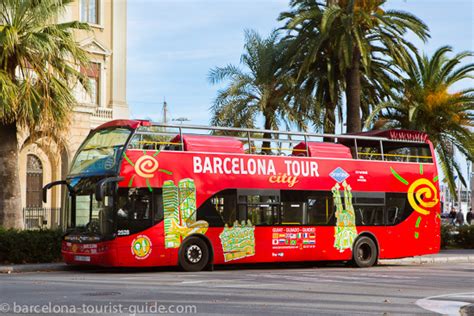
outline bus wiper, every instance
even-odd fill
[[[109,149],[112,149],[116,147],[123,147],[123,145],[114,145],[112,146],[99,146],[89,147],[81,149],[81,151],[100,150]]]

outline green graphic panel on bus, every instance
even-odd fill
[[[335,215],[337,220],[335,228],[335,236],[334,247],[341,252],[347,249],[352,249],[353,243],[357,236],[356,221],[355,214],[352,202],[352,194],[350,185],[343,181],[342,185],[344,189],[344,205],[341,196],[340,186],[338,182],[332,189],[332,192],[336,209]]]
[[[175,248],[179,247],[180,243],[180,236],[172,230],[179,221],[178,189],[172,180],[168,180],[163,182],[163,196],[164,218],[165,240],[165,248]]]
[[[244,220],[240,226],[236,220],[233,226],[229,228],[226,223],[223,231],[220,235],[221,242],[223,250],[225,263],[226,262],[239,259],[255,255],[255,238],[254,233],[255,227],[249,219],[246,224]]]
[[[192,234],[205,234],[209,226],[205,220],[196,221],[196,189],[193,179],[183,179],[178,182],[178,186],[171,180],[164,181],[163,186],[164,223],[165,235],[165,248],[179,248],[183,239]]]
[[[192,223],[196,221],[196,188],[193,180],[189,179],[181,179],[178,184],[179,192],[179,201],[182,218],[184,223]]]

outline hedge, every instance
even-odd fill
[[[448,248],[455,248],[474,249],[474,225],[464,225],[459,227],[455,227],[452,225],[442,225],[441,230],[441,247],[445,249]]]
[[[0,263],[4,264],[33,263],[40,263],[55,262],[61,260],[61,250],[62,230],[16,230],[12,229],[6,230],[0,227]]]
[[[61,250],[62,230],[22,230],[24,231],[10,229],[6,230],[0,227],[0,264],[37,263],[55,262],[61,260]],[[450,248],[457,248],[474,249],[474,225],[457,227],[450,225],[442,225],[441,230],[441,246],[443,249]]]

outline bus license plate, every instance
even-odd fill
[[[90,256],[74,256],[74,260],[77,261],[86,262],[90,262],[91,259]]]

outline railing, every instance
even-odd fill
[[[142,126],[136,132],[136,142],[130,144],[130,148],[147,149],[184,150],[184,144],[182,135],[201,135],[232,136],[242,142],[246,153],[250,154],[279,155],[309,155],[309,145],[304,148],[294,148],[296,144],[312,142],[325,142],[340,143],[350,148],[354,159],[417,162],[432,162],[429,146],[424,140],[414,140],[392,139],[385,137],[358,135],[324,134],[311,133],[240,128],[200,126],[196,125],[179,125],[155,123],[151,123],[151,126]],[[407,149],[410,153],[400,152],[399,148]],[[179,139],[172,138],[180,135]]]
[[[96,107],[95,112],[93,114],[94,118],[95,117],[103,119],[110,120],[113,118],[113,109],[109,108]]]
[[[51,208],[31,207],[27,207],[23,209],[24,225],[25,229],[32,229],[49,228],[54,229],[60,227],[61,219],[61,208]]]

